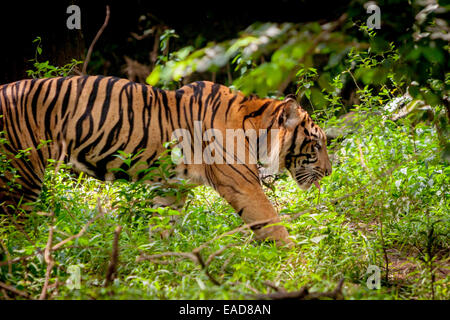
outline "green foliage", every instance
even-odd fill
[[[357,93],[370,92],[372,96],[381,97],[385,102],[392,98],[393,89],[409,95],[415,103],[432,107],[434,123],[438,128],[441,143],[444,147],[443,156],[448,157],[450,132],[448,128],[449,66],[448,24],[445,18],[449,8],[444,5],[429,5],[418,0],[405,5],[402,16],[397,14],[398,3],[394,0],[380,2],[383,14],[381,30],[372,30],[365,25],[367,16],[363,4],[367,1],[356,1],[349,6],[347,19],[343,16],[337,21],[320,24],[314,22],[301,24],[285,23],[253,23],[236,38],[217,43],[211,42],[202,47],[185,46],[161,59],[146,80],[150,84],[172,89],[196,78],[204,79],[212,74],[212,79],[221,78],[223,83],[247,93],[255,93],[262,97],[269,96],[283,96],[286,91],[293,92],[297,86],[296,94],[303,107],[312,111],[324,110],[319,114],[340,115],[349,110],[341,104],[353,105],[356,99],[364,99],[355,103],[364,102],[367,95]],[[343,84],[339,87],[329,85],[332,80],[337,78]],[[336,100],[338,95],[343,99],[340,104]]]
[[[180,212],[167,208],[152,208],[151,201],[156,195],[173,194],[183,190],[184,181],[170,186],[171,168],[170,151],[163,153],[157,166],[144,172],[153,178],[163,177],[159,185],[147,185],[131,177],[112,183],[103,183],[83,175],[74,176],[62,165],[57,173],[51,168],[47,172],[45,187],[36,210],[27,221],[23,233],[3,219],[0,224],[0,235],[8,254],[3,253],[3,260],[31,255],[25,263],[0,266],[0,280],[38,297],[45,279],[46,265],[40,254],[46,246],[49,227],[54,226],[54,244],[78,232],[101,212],[107,212],[88,226],[86,233],[52,253],[56,263],[49,282],[59,281],[58,290],[49,289],[54,299],[234,299],[251,298],[254,290],[264,293],[270,291],[264,281],[270,281],[289,290],[297,290],[306,284],[313,291],[332,290],[341,277],[345,279],[344,296],[350,299],[447,299],[449,235],[450,172],[448,165],[439,155],[440,145],[436,127],[425,122],[417,123],[414,115],[394,121],[389,120],[397,110],[388,104],[396,101],[396,96],[374,95],[364,88],[359,93],[362,103],[354,107],[351,129],[340,142],[333,140],[330,151],[333,159],[333,174],[322,182],[320,196],[316,188],[305,192],[299,190],[293,181],[284,175],[267,189],[267,194],[282,216],[288,216],[308,210],[297,218],[285,223],[296,244],[293,249],[280,249],[271,244],[254,242],[251,232],[239,232],[223,237],[219,236],[241,225],[242,221],[229,205],[208,187],[200,187],[188,195],[188,204]],[[144,260],[136,262],[137,257],[168,252],[188,252],[217,237],[199,253],[205,258],[223,248],[208,266],[208,274],[219,281],[220,285],[213,284],[205,271],[189,259],[162,258],[161,263]],[[111,286],[104,287],[104,276],[109,262],[115,228],[118,224],[123,227],[119,242],[118,277]],[[378,290],[369,290],[366,285],[368,265],[377,265],[382,271],[382,287]],[[149,237],[149,230],[175,228],[168,239]],[[349,126],[343,120],[331,116],[324,124],[325,128]],[[118,156],[129,169],[139,156],[120,152]],[[74,269],[80,272],[80,287],[74,286]],[[173,228],[169,221],[174,214],[181,217]],[[334,79],[329,85],[338,89],[341,82]],[[53,218],[41,212],[54,212]]]
[[[450,192],[448,109],[443,101],[449,84],[447,47],[440,44],[438,12],[417,15],[423,7],[414,1],[409,8],[414,12],[413,27],[394,41],[381,32],[367,28],[357,17],[356,7],[350,7],[349,15],[355,23],[343,23],[344,30],[330,30],[330,24],[253,24],[235,39],[199,47],[201,43],[171,52],[163,52],[147,82],[167,88],[174,88],[187,78],[214,72],[218,75],[228,68],[231,78],[228,84],[244,91],[267,95],[284,95],[284,90],[294,92],[314,119],[332,136],[328,150],[333,163],[333,174],[321,181],[321,190],[300,191],[284,171],[274,181],[264,184],[268,197],[280,213],[295,243],[295,248],[281,249],[272,244],[254,241],[252,233],[245,230],[224,234],[242,225],[242,221],[232,208],[209,187],[198,187],[193,191],[185,181],[174,179],[170,142],[154,167],[139,161],[140,153],[133,155],[121,152],[116,156],[125,164],[113,171],[120,179],[113,183],[102,183],[83,174],[75,176],[62,164],[55,173],[55,162],[51,162],[37,207],[20,230],[6,218],[0,216],[0,280],[35,297],[39,296],[44,285],[47,266],[43,257],[51,225],[54,229],[53,244],[86,231],[51,253],[55,262],[49,281],[60,285],[48,290],[52,299],[237,299],[252,298],[255,291],[269,293],[268,281],[291,292],[306,285],[313,291],[333,290],[341,277],[345,279],[343,292],[346,299],[448,299],[449,268]],[[119,239],[119,260],[116,280],[109,286],[105,286],[105,275],[110,259],[116,225],[124,227]],[[187,203],[181,211],[154,205],[155,197],[187,198]],[[366,286],[368,265],[380,267],[382,275],[381,289],[372,290]],[[163,253],[189,253],[203,245],[198,253],[209,264],[203,269],[191,259]],[[172,29],[161,35],[161,51],[167,51],[167,40],[176,35]],[[155,237],[150,234],[156,229],[173,231],[170,238]],[[127,173],[135,166],[142,166],[141,179]],[[0,165],[8,171],[8,158],[2,157]],[[145,179],[159,179],[157,183],[147,186]],[[392,25],[398,26],[398,17],[392,16]],[[171,216],[180,218],[173,227]],[[159,255],[157,259],[143,259],[152,255]]]
[[[34,69],[27,70],[27,75],[35,79],[38,78],[45,78],[61,76],[66,76],[70,75],[76,66],[83,63],[82,61],[77,61],[76,59],[72,59],[71,62],[61,67],[50,65],[50,61],[39,62],[38,58],[42,53],[41,41],[41,37],[37,37],[32,43],[37,43],[36,46],[35,58],[30,60],[33,64]]]

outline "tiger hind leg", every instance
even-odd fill
[[[44,172],[41,170],[33,166],[33,161],[28,161],[23,158],[15,158],[11,156],[5,157],[5,154],[0,154],[4,160],[3,164],[7,163],[7,165],[1,168],[0,177],[0,215],[5,215],[14,221],[22,221],[26,218],[28,214],[33,208],[33,204],[38,198],[41,192],[43,181]]]

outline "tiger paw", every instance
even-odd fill
[[[257,240],[275,241],[276,245],[280,247],[286,246],[291,247],[294,245],[294,242],[290,239],[289,234],[284,226],[278,225],[264,227],[260,229],[254,230],[255,234]]]

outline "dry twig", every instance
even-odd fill
[[[75,235],[73,235],[63,240],[57,244],[52,247],[53,251],[57,250],[67,243],[80,237],[85,233],[90,225],[96,220],[104,215],[105,213],[100,203],[100,199],[98,198],[97,200],[99,212],[93,219],[89,220],[83,228]]]
[[[260,220],[249,224],[245,224],[232,230],[226,232],[219,235],[212,239],[207,241],[198,247],[193,250],[200,251],[211,243],[226,236],[231,235],[244,230],[251,230],[251,227],[256,225],[268,223],[272,221],[274,219],[268,219],[264,220]]]
[[[115,230],[114,233],[115,233],[113,243],[113,247],[112,251],[111,258],[107,271],[105,285],[105,287],[109,286],[114,280],[117,274],[117,266],[118,262],[119,248],[118,244],[119,238],[122,228],[122,226],[118,225]]]
[[[212,282],[216,285],[220,285],[220,282],[213,277],[209,272],[207,268],[207,266],[204,261],[199,251],[195,251],[194,254],[196,256],[199,263],[202,269],[211,281]]]
[[[284,288],[280,287],[279,287],[270,281],[264,281],[263,283],[269,287],[273,289],[277,292],[282,292],[286,293],[287,292]]]
[[[256,297],[257,299],[272,300],[317,300],[323,298],[329,298],[337,300],[341,300],[344,298],[342,292],[342,288],[344,280],[343,277],[339,282],[335,290],[328,292],[314,292],[310,293],[307,287],[303,287],[297,291],[287,292],[284,288],[274,287],[278,291],[274,293],[264,294],[257,294]],[[269,284],[266,282],[268,286]]]
[[[29,294],[23,291],[19,290],[12,286],[6,284],[2,282],[0,282],[0,288],[1,288],[8,291],[13,293],[16,295],[23,297],[27,299],[33,299]]]
[[[91,44],[88,50],[85,61],[83,65],[82,72],[82,74],[86,75],[86,70],[92,54],[93,48],[95,44],[103,32],[107,25],[109,20],[110,14],[110,9],[108,4],[106,7],[106,15],[105,20],[102,26],[99,30],[91,43]]]
[[[44,253],[44,258],[47,265],[47,267],[44,285],[42,289],[41,296],[40,294],[39,300],[43,300],[46,299],[47,295],[48,285],[49,287],[49,281],[52,269],[54,265],[54,261],[51,254],[52,252],[52,246],[53,236],[54,226],[49,227],[49,233],[48,240]]]
[[[205,263],[206,266],[208,266],[213,260],[216,256],[220,255],[227,249],[233,246],[235,246],[236,245],[231,243],[229,244],[228,244],[222,248],[218,250],[211,254],[210,255],[207,259]]]
[[[209,255],[208,260],[204,261],[200,253],[201,249],[204,248],[205,243],[190,252],[167,252],[159,254],[149,255],[142,254],[141,256],[137,258],[137,262],[140,262],[146,260],[159,264],[172,264],[180,261],[184,259],[188,259],[199,265],[211,281],[216,285],[220,285],[219,281],[208,272],[208,267],[215,257],[223,253],[227,249],[236,244],[229,244],[218,250]],[[181,258],[172,261],[162,260],[160,258],[167,257],[173,257],[173,256]],[[236,230],[241,228],[237,228]]]
[[[38,254],[42,253],[42,251],[40,250],[35,250],[37,251],[32,254],[28,255],[11,259],[12,260],[1,261],[0,263],[0,267],[5,266],[3,265],[8,265],[17,263],[28,259],[32,257],[34,257]]]
[[[8,266],[8,273],[11,274],[12,272],[12,268],[11,257],[8,249],[4,243],[2,239],[0,239],[0,244],[2,247],[4,251],[7,258],[6,264],[7,262]]]

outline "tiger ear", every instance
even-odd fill
[[[283,109],[280,115],[279,120],[279,125],[289,130],[293,130],[300,122],[300,116],[299,112],[300,106],[296,100],[289,95],[283,102]]]

